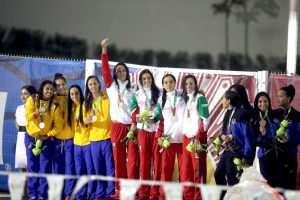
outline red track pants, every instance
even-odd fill
[[[157,140],[155,140],[155,132],[151,132],[140,130],[138,132],[138,141],[140,156],[140,176],[141,180],[157,180],[158,181],[160,180],[161,170],[161,153],[158,152],[160,148],[157,143]],[[150,195],[153,198],[158,198],[159,196],[159,186],[152,185],[150,191],[150,186],[144,185],[142,185],[139,190],[139,194],[140,198],[149,198]],[[151,161],[153,161],[154,173],[153,178],[151,179]]]
[[[181,170],[182,174],[181,179],[182,182],[206,183],[206,153],[199,153],[199,158],[195,158],[195,152],[188,152],[185,147],[189,144],[192,139],[185,136],[184,136],[183,140],[183,144],[182,149],[183,147],[182,160],[182,165]],[[185,187],[184,190],[184,199],[187,200],[197,200],[201,199],[201,196],[199,187]]]
[[[176,156],[176,154],[178,159],[179,175],[179,180],[181,180],[180,178],[181,172],[180,174],[181,167],[182,147],[182,143],[172,143],[169,147],[162,152],[162,164],[161,162],[162,168],[161,181],[172,181],[174,170],[174,165]],[[160,187],[160,195],[159,199],[162,200],[166,199],[163,191],[163,187]]]
[[[127,134],[130,127],[130,123],[129,125],[120,123],[117,123],[113,122],[111,128],[111,139],[113,147],[113,151],[115,168],[115,177],[120,178],[139,179],[139,164],[138,147],[137,142],[130,141],[128,144],[127,149],[127,156],[126,153],[126,142],[120,142]],[[116,182],[116,188],[117,192],[120,192],[120,187],[119,182]],[[127,167],[126,168],[126,164],[127,162]],[[127,157],[127,161],[126,160]]]

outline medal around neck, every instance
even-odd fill
[[[42,130],[45,126],[45,123],[43,122],[42,121],[39,125],[39,126]]]

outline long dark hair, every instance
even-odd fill
[[[114,67],[113,74],[113,79],[117,85],[117,86],[119,89],[119,85],[117,79],[117,71],[116,71],[117,69],[120,65],[124,67],[126,72],[126,79],[128,82],[126,86],[126,89],[129,90],[131,89],[131,83],[129,74],[129,70],[126,64],[122,62],[120,62]]]
[[[194,97],[196,97],[196,96],[199,92],[199,87],[198,89],[197,81],[195,76],[191,74],[189,74],[185,76],[182,82],[182,89],[183,91],[182,96],[186,104],[188,102],[189,98],[187,94],[187,91],[185,86],[186,84],[187,79],[191,78],[194,81],[195,87]]]
[[[246,110],[251,110],[253,109],[249,102],[248,95],[246,90],[244,86],[240,84],[236,83],[236,84],[231,85],[229,89],[230,90],[234,89],[238,93],[239,99],[239,106]]]
[[[72,116],[73,112],[72,108],[73,102],[71,99],[70,94],[71,89],[73,88],[77,88],[79,92],[80,98],[80,104],[79,117],[79,121],[82,125],[83,123],[83,114],[82,107],[84,102],[84,98],[83,93],[79,85],[75,84],[76,85],[71,85],[69,89],[68,96],[68,116],[67,121],[69,126],[71,127],[72,125]]]
[[[158,88],[155,83],[155,81],[153,75],[150,70],[146,69],[145,69],[140,73],[139,78],[139,82],[142,87],[143,87],[142,81],[142,77],[143,75],[148,73],[149,74],[150,74],[152,80],[151,89],[151,97],[153,105],[153,106],[156,105],[157,102],[159,97],[159,92],[160,92]]]
[[[254,115],[257,117],[261,116],[260,115],[260,109],[258,107],[258,102],[260,97],[265,96],[267,99],[269,103],[269,106],[267,110],[268,110],[268,113],[271,113],[272,112],[271,101],[269,96],[268,93],[264,92],[259,92],[256,96],[254,102]]]
[[[166,98],[167,94],[166,96],[167,91],[163,88],[162,103],[162,110],[164,107],[166,102]],[[162,79],[162,84],[163,86],[164,79],[168,77],[171,77],[174,81],[176,84],[176,78],[171,74],[165,74]]]
[[[30,85],[26,85],[22,87],[21,90],[26,89],[29,93],[31,95],[36,94],[36,88],[34,86]]]
[[[291,99],[289,103],[291,103],[292,102],[295,95],[295,87],[294,86],[290,84],[290,85],[280,88],[280,90],[285,91],[287,97],[290,97]]]
[[[54,88],[54,86],[53,82],[49,80],[46,80],[42,82],[37,93],[37,106],[39,110],[40,102],[39,100],[43,100],[44,99],[43,96],[43,90],[45,86],[49,84],[53,86]],[[54,96],[54,94],[50,97],[49,102],[49,107],[48,111],[52,110],[51,109],[51,106],[53,102]]]
[[[86,83],[85,88],[86,86],[85,95],[85,102],[86,112],[89,112],[91,110],[93,102],[93,97],[91,91],[89,89],[88,84],[89,80],[94,78],[98,83],[99,85],[99,91],[101,96],[102,96],[101,85],[101,84],[97,76],[93,75],[92,75],[88,77]]]
[[[227,90],[224,95],[224,98],[228,100],[230,100],[230,105],[236,107],[238,107],[239,103],[239,97],[237,93],[238,92],[230,91],[232,90]]]

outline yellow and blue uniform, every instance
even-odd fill
[[[65,95],[60,95],[62,96],[55,94],[54,98],[57,103],[59,103],[61,111],[60,120],[62,121],[63,127],[62,131],[59,132],[55,137],[53,141],[54,149],[54,153],[53,151],[54,157],[53,161],[54,165],[54,173],[61,174],[71,175],[75,175],[74,154],[74,145],[73,141],[74,133],[72,130],[72,128],[68,125],[67,121],[68,115],[68,105],[67,107],[68,98],[67,94]],[[71,196],[72,193],[76,183],[74,179],[67,179],[65,185],[65,196]]]
[[[99,95],[98,99],[93,100],[93,105],[91,109],[87,112],[84,118],[92,116],[96,116],[96,120],[90,124],[90,137],[89,135],[90,140],[91,152],[93,163],[96,175],[110,176],[113,177],[115,176],[115,171],[113,158],[112,145],[110,137],[111,137],[110,128],[111,130],[110,106],[110,101],[106,92],[101,92],[100,97]],[[115,193],[115,189],[114,182],[97,181],[97,184],[95,198],[105,198],[110,196]]]
[[[59,105],[54,101],[50,106],[48,101],[41,100],[38,95],[33,95],[27,99],[26,105],[25,105],[27,125],[26,127],[27,131],[25,138],[26,151],[28,166],[27,165],[28,172],[40,173],[43,174],[52,172],[52,165],[53,147],[51,139],[48,137],[53,137],[60,133],[63,127],[60,117],[61,113]],[[28,177],[28,193],[30,198],[42,198],[46,199],[47,195],[48,185],[46,179],[44,178]],[[33,154],[32,150],[35,144],[36,137],[43,137],[42,150],[40,154],[36,156]],[[45,107],[47,108],[45,113],[41,115],[36,115],[35,113],[40,107]],[[42,123],[45,123],[43,128]]]
[[[90,130],[90,124],[86,124],[80,122],[79,117],[80,110],[80,106],[82,106],[82,112],[83,116],[86,116],[85,108],[84,104],[80,105],[80,103],[74,104],[76,103],[73,103],[72,108],[72,130],[74,134],[74,155],[76,175],[80,176],[83,175],[87,175],[85,174],[91,175],[95,174],[94,168],[93,167],[93,163],[91,155],[90,142],[89,138]],[[87,185],[83,186],[81,190],[77,193],[76,198],[79,199],[86,199],[87,197],[87,193],[91,194],[90,195],[90,199],[94,199],[95,197],[95,186],[96,186],[91,180],[89,183],[89,192]]]

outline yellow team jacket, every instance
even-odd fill
[[[61,111],[59,105],[54,101],[51,106],[50,110],[46,113],[44,117],[44,122],[45,126],[42,130],[39,126],[39,125],[41,121],[41,116],[37,116],[33,113],[38,110],[38,103],[42,106],[48,105],[48,101],[39,100],[38,95],[33,96],[35,97],[31,96],[27,99],[25,106],[25,110],[27,123],[26,128],[29,135],[33,137],[39,136],[39,135],[52,137],[55,136],[62,131],[63,127],[63,124],[61,118]]]
[[[63,130],[60,132],[55,136],[56,138],[64,140],[73,138],[74,136],[74,132],[73,132],[71,127],[69,126],[67,122],[68,114],[68,96],[61,96],[55,95],[55,97],[54,98],[57,103],[59,103],[60,108],[61,112],[60,119],[62,121],[63,125]]]
[[[110,131],[111,127],[110,108],[110,102],[107,93],[103,92],[101,92],[100,103],[98,106],[98,100],[94,100],[93,103],[98,109],[96,113],[97,120],[96,121],[91,123],[90,134],[90,141],[96,141],[105,140],[112,137]],[[85,117],[84,120],[89,116],[93,116],[93,109],[92,109],[87,112]]]
[[[74,104],[73,102],[72,113],[72,129],[75,135],[74,136],[74,145],[82,146],[89,145],[90,143],[89,136],[90,128],[90,124],[81,124],[79,121],[79,115],[80,107],[80,103]],[[82,105],[83,119],[84,119],[86,115],[85,108],[84,104]]]

